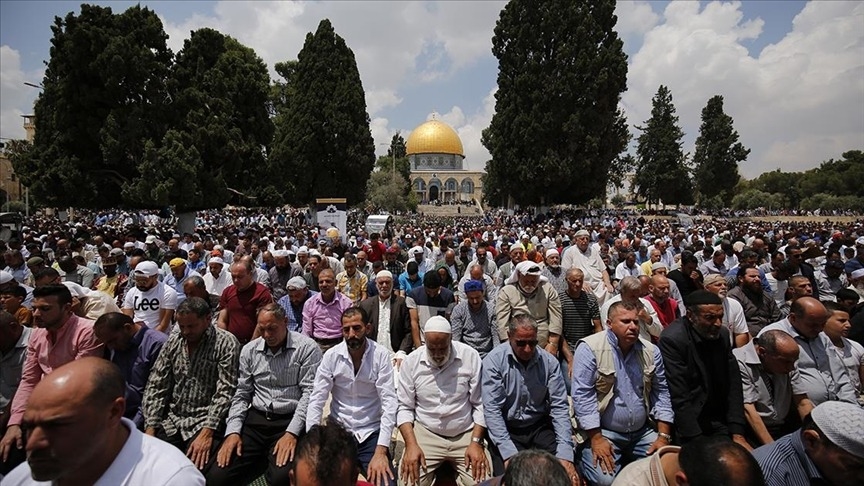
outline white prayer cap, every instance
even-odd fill
[[[864,277],[864,267],[860,269],[856,270],[851,273],[850,278],[855,279],[861,278]]]
[[[69,290],[72,296],[77,298],[88,297],[89,295],[89,290],[83,287],[76,283],[72,282],[65,281],[61,283],[63,283]]]
[[[0,284],[4,284],[12,281],[14,278],[13,274],[4,270],[0,270]]]
[[[275,258],[287,258],[288,256],[288,251],[283,249],[279,249],[272,252],[272,256]]]
[[[547,258],[551,256],[559,256],[557,249],[553,248],[546,251],[545,256]]]
[[[375,279],[376,281],[379,279],[384,278],[388,278],[392,280],[393,280],[393,275],[390,271],[386,270],[381,270],[375,275]]]
[[[218,257],[211,257],[208,262],[208,266],[210,264],[216,263],[217,264],[224,265],[224,261],[222,258]]]
[[[827,401],[814,408],[811,413],[811,417],[825,437],[838,448],[864,460],[864,436],[861,432],[864,428],[864,410],[856,404],[837,401]]]
[[[308,247],[304,245],[298,248],[297,253],[298,255],[303,254],[308,254],[309,252]]]
[[[431,316],[426,322],[424,329],[424,333],[437,332],[452,334],[451,326],[447,319],[441,316]]]

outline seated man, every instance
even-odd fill
[[[809,416],[804,419],[801,429],[785,436],[774,442],[756,449],[753,453],[762,470],[766,483],[770,486],[806,486],[818,484],[843,485],[860,485],[864,474],[864,409],[855,404],[833,401],[828,401],[815,407]]]
[[[143,394],[152,369],[167,338],[165,334],[133,321],[131,317],[119,312],[112,312],[103,315],[97,319],[94,325],[94,334],[106,346],[106,358],[118,366],[126,383],[126,391],[125,395],[126,409],[124,416],[132,421],[138,429],[143,429],[144,418],[140,408]]]
[[[24,442],[20,425],[31,393],[44,376],[63,364],[88,356],[102,356],[103,348],[93,333],[93,322],[72,314],[72,297],[68,288],[61,284],[50,284],[33,290],[33,321],[35,328],[31,334],[19,385],[12,400],[7,429],[0,445],[0,457],[4,461],[0,468],[0,474],[6,473],[25,459],[23,454]]]
[[[393,288],[393,276],[388,270],[382,270],[374,276],[377,294],[360,302],[359,307],[363,308],[369,317],[372,331],[368,337],[387,350],[393,358],[394,364],[398,365],[413,348],[413,343],[411,333],[409,312],[404,297],[397,295]]]
[[[499,345],[484,358],[482,369],[482,401],[490,441],[489,445],[494,474],[499,475],[503,473],[507,461],[519,451],[527,449],[542,449],[554,454],[572,477],[577,475],[573,462],[573,441],[565,386],[557,358],[542,349],[538,349],[537,323],[531,316],[522,314],[513,317],[508,324],[508,341]]]
[[[788,420],[793,404],[801,417],[806,416],[814,407],[800,386],[800,379],[795,364],[799,356],[798,346],[790,335],[778,330],[766,332],[743,347],[734,349],[733,354],[736,358],[740,370],[744,400],[744,411],[748,426],[748,440],[757,447],[764,444],[770,443],[789,432],[789,423],[797,424],[797,420]]]
[[[478,352],[464,343],[451,341],[451,326],[444,317],[434,316],[426,324],[426,344],[408,356],[400,367],[397,388],[398,401],[397,424],[405,442],[405,451],[400,468],[401,476],[407,484],[433,485],[437,468],[446,463],[454,464],[460,486],[470,486],[486,477],[487,461],[482,443],[485,430],[480,380],[481,362]]]
[[[660,350],[649,341],[639,338],[639,315],[643,304],[636,302],[617,302],[610,307],[607,330],[582,339],[575,350],[572,391],[574,414],[581,428],[588,436],[590,447],[586,446],[582,451],[581,466],[582,475],[588,482],[597,485],[611,485],[618,471],[631,461],[647,456],[671,442],[673,413]],[[656,420],[658,432],[654,431],[649,422],[649,416]]]
[[[668,445],[657,450],[655,454],[631,463],[622,470],[616,478],[615,484],[649,486],[687,485],[710,486],[765,486],[759,465],[750,453],[744,447],[723,437],[704,437],[692,441],[680,447]]]
[[[65,364],[47,375],[34,389],[29,399],[22,423],[28,431],[27,452],[29,460],[3,479],[3,485],[17,486],[53,484],[62,485],[136,485],[205,486],[204,478],[184,455],[164,442],[145,436],[123,415],[126,408],[124,401],[124,380],[117,367],[100,358],[89,357]],[[62,425],[56,418],[62,418]]]
[[[314,295],[305,302],[302,315],[302,332],[317,342],[323,353],[343,341],[340,320],[343,312],[352,305],[351,299],[336,291],[335,284],[335,274],[330,268],[319,271],[317,279],[319,293]]]
[[[482,359],[499,343],[494,303],[485,299],[485,290],[483,281],[471,279],[464,283],[465,296],[453,309],[451,317],[452,333],[453,341],[466,343],[477,351]]]
[[[801,297],[793,302],[789,316],[764,328],[763,333],[769,330],[781,330],[793,337],[799,347],[799,358],[796,365],[801,379],[801,387],[815,407],[828,400],[839,400],[857,404],[857,399],[845,366],[834,351],[830,340],[823,330],[829,315],[824,305],[813,297]]]
[[[741,381],[737,362],[732,354],[728,330],[722,325],[723,313],[722,298],[705,290],[691,292],[685,299],[687,311],[685,316],[676,320],[660,334],[659,346],[662,354],[675,417],[675,425],[679,441],[685,443],[701,436],[719,435],[729,437],[749,450],[749,445],[744,437],[746,423],[744,417]]]
[[[142,404],[145,421],[145,433],[166,441],[185,452],[199,469],[203,469],[218,445],[215,439],[222,428],[232,398],[236,388],[238,361],[240,347],[236,338],[230,333],[211,324],[211,312],[209,304],[201,298],[189,297],[177,309],[177,320],[179,331],[171,334],[159,355],[148,382]]]
[[[278,304],[270,303],[258,311],[256,333],[260,336],[242,347],[240,358],[239,379],[226,424],[226,435],[215,462],[211,461],[206,474],[208,485],[229,485],[250,483],[263,472],[268,484],[290,484],[289,474],[297,441],[305,430],[306,407],[311,393],[315,372],[321,360],[321,353],[316,343],[300,333],[288,331],[285,310]]]
[[[5,433],[12,401],[21,379],[22,369],[26,359],[29,340],[33,329],[22,325],[8,312],[0,310],[0,435]]]
[[[153,261],[142,261],[136,265],[133,274],[134,285],[127,293],[122,304],[122,312],[131,317],[136,322],[142,322],[148,327],[167,334],[169,330],[177,305],[177,292],[172,288],[159,281],[159,273],[158,266]]]
[[[328,396],[332,396],[331,415],[337,422],[350,430],[358,444],[358,460],[366,477],[375,484],[396,485],[395,472],[391,463],[389,448],[396,418],[397,400],[393,382],[393,368],[389,352],[368,337],[372,327],[365,310],[358,307],[350,307],[343,312],[341,320],[343,340],[325,353],[317,370],[312,394],[309,401],[306,419],[306,432],[321,422],[324,406]]]

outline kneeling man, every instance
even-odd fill
[[[418,483],[422,486],[430,486],[434,482],[436,469],[447,461],[454,465],[458,475],[458,485],[471,486],[482,480],[487,469],[487,462],[483,444],[485,429],[480,380],[481,360],[476,350],[461,342],[452,342],[450,324],[444,317],[432,316],[425,325],[426,344],[407,356],[399,371],[397,394],[398,399],[397,424],[406,444],[401,466],[401,476],[407,484]]]

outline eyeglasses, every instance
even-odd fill
[[[520,348],[528,346],[533,348],[537,346],[538,344],[538,340],[534,339],[536,340],[516,340],[515,342],[516,346]]]

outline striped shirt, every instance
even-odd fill
[[[821,480],[822,477],[815,465],[806,454],[801,438],[801,431],[798,430],[783,437],[772,443],[760,447],[752,452],[761,469],[767,486],[811,486],[811,480]]]
[[[179,333],[172,333],[163,347],[151,373],[142,403],[142,408],[145,418],[145,428],[155,428],[161,426],[168,436],[180,433],[183,440],[188,440],[202,428],[217,429],[227,414],[236,386],[240,346],[234,334],[211,325],[205,332],[194,353],[190,356],[186,342]]]
[[[498,343],[496,317],[493,304],[484,300],[481,304],[482,308],[475,312],[470,309],[468,301],[464,299],[454,307],[451,317],[452,337],[453,342],[462,342],[477,350],[482,360],[494,347]]]
[[[286,430],[298,437],[304,430],[306,410],[314,382],[315,373],[322,356],[318,345],[311,339],[296,332],[289,332],[284,347],[275,353],[267,347],[264,339],[260,337],[243,346],[240,355],[239,376],[236,393],[232,399],[227,421],[226,436],[232,433],[240,433],[250,405],[261,413],[294,414]]]
[[[579,340],[594,333],[594,320],[600,320],[600,315],[599,306],[596,298],[592,293],[583,291],[578,298],[575,299],[565,292],[560,294],[562,309],[563,336],[570,347],[571,352],[574,351]]]

